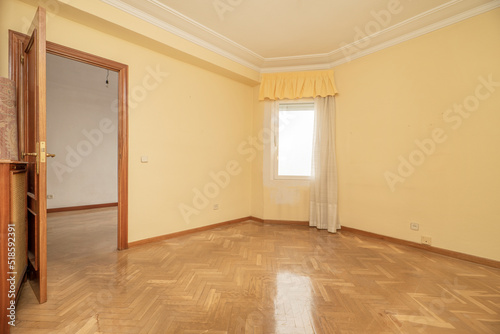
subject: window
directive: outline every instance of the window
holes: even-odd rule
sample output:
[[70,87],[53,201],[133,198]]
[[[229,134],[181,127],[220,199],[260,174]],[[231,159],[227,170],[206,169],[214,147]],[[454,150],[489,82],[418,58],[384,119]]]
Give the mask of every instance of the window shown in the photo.
[[279,105],[279,110],[275,110],[274,117],[274,148],[273,152],[274,170],[274,179],[308,179],[311,175],[311,165],[313,141],[314,123],[314,102],[302,101],[295,102],[281,102]]

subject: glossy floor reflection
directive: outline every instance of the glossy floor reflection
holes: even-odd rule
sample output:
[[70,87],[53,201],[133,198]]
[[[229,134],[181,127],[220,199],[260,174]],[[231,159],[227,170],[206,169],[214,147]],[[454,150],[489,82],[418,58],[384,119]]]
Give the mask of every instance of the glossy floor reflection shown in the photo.
[[274,315],[275,329],[275,333],[280,334],[286,334],[295,331],[300,331],[304,333],[314,333],[313,317],[312,316],[314,300],[311,293],[312,287],[309,277],[303,276],[288,272],[279,272],[276,277],[276,296],[274,297],[275,309]]
[[250,221],[116,252],[116,208],[49,215],[48,248],[48,303],[38,305],[28,285],[24,286],[17,312],[18,323],[11,333],[55,333],[218,333],[356,333],[500,333],[500,270],[348,233],[331,234],[308,227],[275,225],[268,225]]

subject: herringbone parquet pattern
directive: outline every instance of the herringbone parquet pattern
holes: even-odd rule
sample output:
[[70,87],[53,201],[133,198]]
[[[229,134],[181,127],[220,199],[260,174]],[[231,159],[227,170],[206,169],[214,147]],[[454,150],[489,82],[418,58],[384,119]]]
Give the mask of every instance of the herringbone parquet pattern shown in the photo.
[[17,312],[18,323],[11,333],[198,333],[287,333],[500,333],[500,270],[474,264],[345,232],[333,235],[310,227],[269,225],[249,221],[118,252],[114,250],[116,246],[115,208],[70,213],[58,213],[49,215],[48,273],[49,285],[47,304],[39,305],[29,287],[25,284]]

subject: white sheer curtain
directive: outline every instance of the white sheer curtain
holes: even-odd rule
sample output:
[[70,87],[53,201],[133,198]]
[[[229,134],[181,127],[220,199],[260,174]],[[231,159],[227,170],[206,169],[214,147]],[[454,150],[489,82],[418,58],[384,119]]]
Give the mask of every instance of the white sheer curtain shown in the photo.
[[341,227],[338,218],[338,195],[337,172],[335,146],[335,96],[315,97],[315,130],[313,146],[312,171],[312,177],[310,191],[310,226],[314,226],[320,229],[326,229],[330,232],[334,233]]

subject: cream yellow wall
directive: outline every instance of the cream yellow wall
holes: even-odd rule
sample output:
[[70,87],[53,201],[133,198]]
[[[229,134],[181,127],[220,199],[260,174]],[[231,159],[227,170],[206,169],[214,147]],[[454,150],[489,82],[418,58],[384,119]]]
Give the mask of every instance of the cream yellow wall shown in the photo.
[[[488,258],[500,260],[500,175],[500,157],[498,150],[500,143],[500,60],[500,10],[498,9],[338,67],[336,77],[340,94],[337,100],[338,110],[338,148],[340,193],[340,218],[343,225],[420,243],[421,236],[431,236],[433,246]],[[399,174],[400,156],[407,160],[413,159],[414,171],[402,171],[404,182],[396,182],[391,189],[386,179],[387,172]],[[472,111],[460,116],[447,110],[465,103]],[[490,77],[494,78],[495,86],[479,88]],[[409,222],[420,223],[420,231],[410,231]],[[428,143],[425,150],[419,148],[415,141]]]
[[[337,152],[339,171],[339,212],[341,225],[420,243],[422,235],[431,237],[433,246],[492,259],[500,260],[500,153],[500,8],[342,65],[335,68],[337,86],[340,93],[337,98]],[[308,207],[307,202],[296,208],[292,217],[268,196],[269,189],[264,186],[260,194],[253,194],[254,202],[262,199],[263,205],[253,204],[253,212],[265,219],[280,219],[303,220]],[[405,182],[395,182],[393,192],[385,176],[386,172],[398,174],[399,156],[422,165],[415,166],[413,172],[402,170]],[[469,116],[461,116],[447,110],[465,102],[472,111]],[[263,106],[259,102],[254,110],[256,127],[262,126],[258,120],[264,118]],[[264,183],[259,170],[262,165],[253,168],[253,182]],[[423,158],[415,141],[427,144]],[[410,231],[410,222],[420,223],[420,231]],[[491,77],[496,84],[485,87],[482,82]],[[429,143],[432,138],[435,148]]]
[[[129,242],[134,241],[248,216],[251,209],[251,164],[237,150],[238,145],[246,139],[252,129],[253,88],[247,85],[169,57],[159,53],[57,15],[48,14],[47,40],[121,62],[129,65],[129,84],[130,98],[129,121]],[[8,76],[7,46],[8,42],[8,29],[26,32],[26,20],[31,20],[35,12],[35,7],[13,0],[2,0],[0,15],[1,48],[0,75]],[[182,203],[198,211],[185,220],[178,208]],[[206,185],[211,197],[205,203],[195,196],[196,188],[203,192]],[[210,175],[212,172],[219,175],[219,186]],[[149,163],[141,163],[141,156],[149,156]],[[225,177],[229,162],[230,178]],[[212,210],[214,204],[219,204],[219,210]],[[193,204],[193,199],[198,199],[197,208]],[[156,73],[157,80],[150,73]]]
[[[252,189],[251,208],[252,216],[259,218],[264,218],[263,181],[263,145],[254,150],[255,154],[252,160]],[[259,134],[264,130],[264,103],[259,101],[258,102],[259,90],[259,86],[255,86],[254,89],[253,101],[254,100],[253,110],[252,137],[255,138],[259,138]]]
[[[499,130],[500,86],[480,87],[482,80],[500,82],[500,11],[498,9],[342,65],[336,68],[336,80],[340,93],[337,99],[337,127],[341,225],[417,242],[422,235],[431,237],[434,246],[493,259],[500,260],[500,247],[497,240],[500,235],[500,185]],[[139,42],[139,36],[130,37],[135,43],[123,39],[123,29],[119,26],[129,17],[118,15],[111,24],[117,29],[104,33],[110,25],[91,18],[93,10],[102,9],[97,1],[78,2],[73,10],[64,9],[65,16],[49,13],[47,30],[49,40],[130,65],[130,90],[137,93],[131,99],[130,117],[129,242],[250,215],[265,219],[308,220],[308,187],[265,183],[263,150],[256,149],[255,159],[237,149],[249,147],[248,136],[258,136],[264,125],[265,110],[262,103],[256,102],[256,90],[240,82],[252,84],[256,74],[178,40],[161,39],[174,46],[159,47],[158,41]],[[8,76],[8,29],[24,31],[36,8],[17,0],[2,0],[0,4],[0,76]],[[186,222],[179,211],[179,204],[193,205],[194,190],[215,185],[209,173],[220,173],[233,159],[241,169],[230,178],[228,186],[220,190]],[[404,181],[395,183],[392,192],[384,174],[397,172],[400,158],[419,157],[416,141],[432,139],[435,129],[442,129],[440,141]],[[479,106],[468,118],[447,112],[456,104],[474,101],[475,94],[480,94]],[[144,79],[154,70],[165,74],[154,90],[147,90],[144,98],[137,94],[144,91]],[[420,232],[409,230],[410,220],[420,223]],[[74,18],[79,11],[91,14],[81,19]],[[145,32],[157,32],[155,27],[140,27]],[[150,163],[141,164],[139,158],[148,155]],[[212,210],[213,204],[219,204],[220,210]]]

